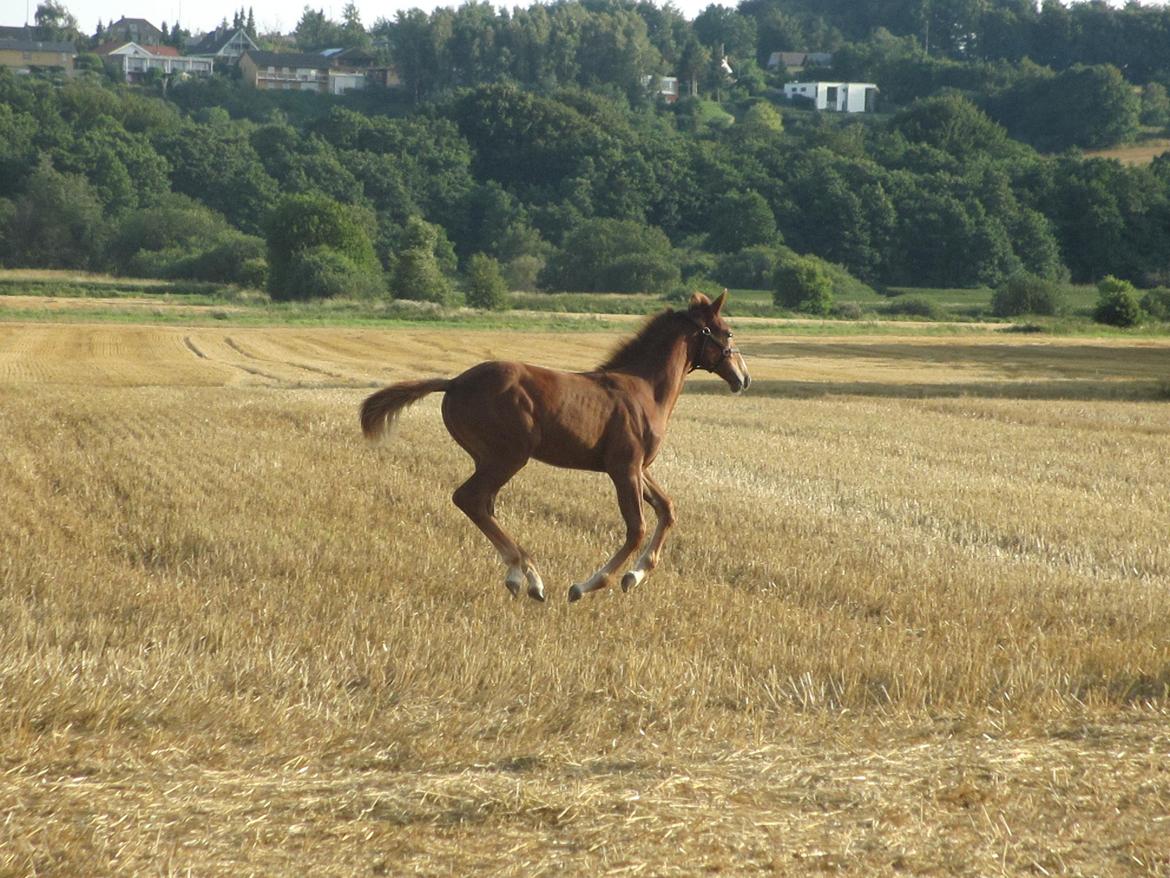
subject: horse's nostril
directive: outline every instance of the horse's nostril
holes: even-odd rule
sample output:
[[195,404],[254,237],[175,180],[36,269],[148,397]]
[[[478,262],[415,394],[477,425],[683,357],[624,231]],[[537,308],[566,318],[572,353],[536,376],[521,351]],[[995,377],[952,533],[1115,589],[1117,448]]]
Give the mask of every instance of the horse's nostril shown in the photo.
[[743,380],[743,389],[745,390],[749,388],[751,383],[751,377],[745,373]]

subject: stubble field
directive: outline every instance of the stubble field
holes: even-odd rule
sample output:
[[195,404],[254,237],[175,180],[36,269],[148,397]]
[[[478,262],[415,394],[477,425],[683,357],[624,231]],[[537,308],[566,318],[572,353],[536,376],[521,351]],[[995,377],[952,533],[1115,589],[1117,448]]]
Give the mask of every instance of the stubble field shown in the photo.
[[443,430],[435,396],[407,412],[390,442],[371,448],[358,433],[355,409],[369,389],[409,376],[451,374],[484,358],[519,358],[574,370],[596,364],[619,334],[425,329],[358,330],[4,323],[0,334],[0,875],[495,874],[1170,874],[1170,344],[1160,341],[1041,339],[1014,336],[797,338],[751,324],[738,327],[754,385],[739,398],[703,375],[688,384],[654,473],[674,498],[679,521],[657,572],[635,592],[606,591],[569,606],[564,593],[616,548],[622,529],[605,478],[530,465],[503,492],[501,520],[537,557],[551,594],[547,605],[509,599],[495,555],[448,499],[470,466]]

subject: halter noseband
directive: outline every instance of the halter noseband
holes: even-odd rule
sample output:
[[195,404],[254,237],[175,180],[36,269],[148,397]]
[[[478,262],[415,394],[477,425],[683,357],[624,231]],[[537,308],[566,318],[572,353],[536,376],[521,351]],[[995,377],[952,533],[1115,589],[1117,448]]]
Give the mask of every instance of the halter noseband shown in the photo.
[[[701,343],[696,354],[695,360],[688,371],[694,371],[700,367],[700,360],[705,349],[708,344],[714,344],[721,353],[714,366],[718,366],[723,360],[730,358],[733,354],[738,354],[739,350],[730,343],[731,334],[729,332],[726,345],[721,346],[714,337],[710,327],[693,320],[694,324],[699,327]],[[705,370],[711,372],[715,371],[714,367],[701,366]]]

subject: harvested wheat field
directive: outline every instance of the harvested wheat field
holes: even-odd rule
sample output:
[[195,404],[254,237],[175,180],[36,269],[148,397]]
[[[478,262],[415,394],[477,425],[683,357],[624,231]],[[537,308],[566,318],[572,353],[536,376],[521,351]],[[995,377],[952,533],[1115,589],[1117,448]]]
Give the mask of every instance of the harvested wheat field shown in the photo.
[[616,548],[623,530],[605,478],[530,465],[501,494],[499,516],[540,561],[551,602],[510,599],[491,548],[448,500],[470,466],[443,430],[435,396],[406,413],[391,441],[371,447],[360,438],[355,410],[372,387],[410,376],[452,373],[485,358],[516,357],[567,368],[591,367],[618,338],[612,333],[0,324],[0,875],[512,875],[885,874],[1168,875],[1170,858],[1170,343],[969,335],[958,338],[795,338],[745,326],[739,337],[755,382],[740,398],[704,375],[691,378],[654,471],[674,499],[679,521],[657,572],[629,595],[612,588],[569,606],[564,592]]

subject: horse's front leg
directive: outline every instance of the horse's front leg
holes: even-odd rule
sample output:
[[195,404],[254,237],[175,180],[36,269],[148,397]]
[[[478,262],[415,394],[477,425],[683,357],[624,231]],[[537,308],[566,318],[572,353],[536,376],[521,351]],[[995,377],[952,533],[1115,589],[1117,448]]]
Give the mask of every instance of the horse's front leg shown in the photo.
[[643,472],[642,477],[645,499],[655,511],[657,518],[657,525],[648,545],[631,570],[622,577],[621,585],[623,593],[638,585],[658,564],[662,547],[668,532],[674,525],[675,519],[672,502],[663,490],[647,473]]
[[628,559],[638,548],[645,536],[645,527],[642,510],[642,480],[641,461],[636,467],[618,474],[611,473],[617,492],[619,505],[626,527],[626,538],[621,548],[585,582],[573,585],[569,590],[568,599],[571,603],[578,600],[585,594],[606,587],[612,575],[625,564]]

